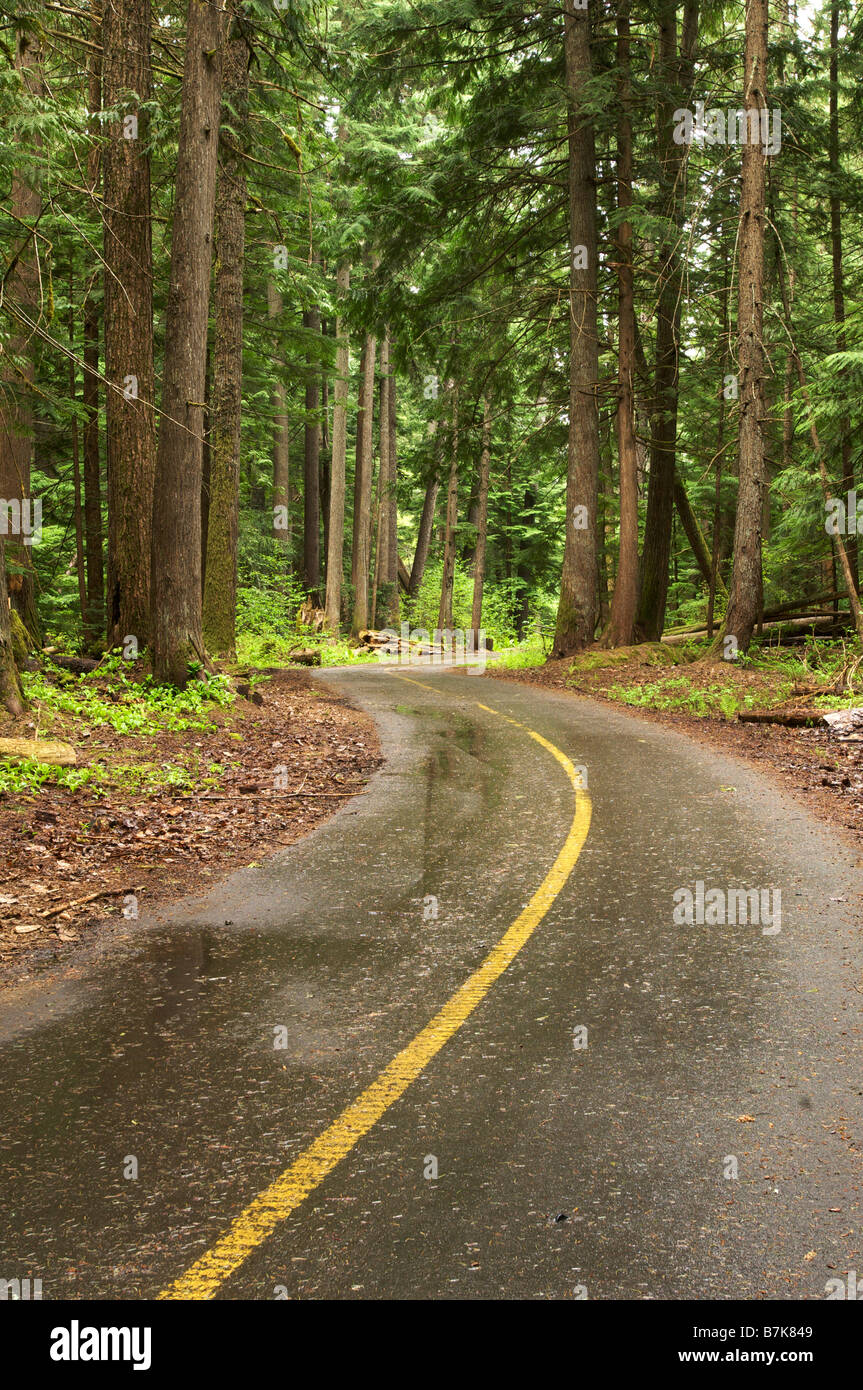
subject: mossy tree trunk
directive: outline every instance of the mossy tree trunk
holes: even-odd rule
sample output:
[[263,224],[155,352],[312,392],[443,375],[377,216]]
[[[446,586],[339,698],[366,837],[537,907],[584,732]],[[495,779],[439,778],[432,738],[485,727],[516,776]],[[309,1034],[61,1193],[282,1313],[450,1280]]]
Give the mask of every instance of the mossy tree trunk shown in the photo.
[[150,641],[150,569],[155,460],[153,313],[153,281],[148,103],[151,99],[151,0],[112,0],[103,7],[103,107],[120,111],[119,119],[109,127],[104,152],[104,323],[107,387],[106,402],[108,524],[107,633],[109,646],[119,645],[132,635],[142,648]]
[[222,85],[222,16],[217,0],[190,0],[182,90],[169,289],[166,316],[162,409],[157,456],[153,522],[152,597],[153,667],[156,679],[181,687],[188,682],[190,666],[205,662],[202,629],[201,542],[201,491],[206,353]]
[[7,586],[4,543],[0,538],[0,706],[15,717],[22,714],[26,708],[14,653],[10,616],[10,610]]
[[223,128],[220,140],[221,155],[216,210],[215,330],[213,366],[213,407],[210,437],[210,499],[203,604],[203,633],[205,646],[212,654],[229,658],[236,656],[236,606],[239,487],[242,408],[243,336],[243,291],[245,236],[246,182],[244,155],[249,86],[249,51],[245,39],[235,30],[225,50]]

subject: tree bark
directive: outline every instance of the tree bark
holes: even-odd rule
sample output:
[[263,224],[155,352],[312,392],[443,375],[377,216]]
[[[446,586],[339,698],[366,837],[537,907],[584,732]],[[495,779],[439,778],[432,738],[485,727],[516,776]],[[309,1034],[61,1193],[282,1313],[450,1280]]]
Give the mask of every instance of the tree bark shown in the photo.
[[[82,629],[86,623],[87,608],[82,499],[82,487],[78,419],[74,414],[71,425],[71,443],[73,478],[73,515],[75,535],[76,569]],[[68,366],[70,403],[77,405],[74,297],[74,264],[70,259],[68,324],[69,338],[69,351]]]
[[486,563],[488,504],[490,473],[491,408],[489,399],[486,395],[483,400],[483,424],[477,500],[476,541],[474,555],[474,581],[471,623],[475,643],[479,643],[479,635],[482,625],[482,610]]
[[385,581],[387,586],[386,620],[389,627],[399,624],[400,606],[398,579],[398,506],[397,499],[398,477],[397,422],[397,384],[391,343],[388,402],[389,422],[388,489],[384,495],[385,523],[387,534],[387,564]]
[[440,483],[439,478],[435,477],[427,485],[419,525],[417,542],[410,575],[408,592],[411,597],[415,597],[421,585],[429,553],[434,524],[436,506]]
[[378,547],[375,566],[376,576],[375,611],[381,621],[388,626],[398,622],[397,542],[395,482],[395,384],[392,369],[391,336],[387,328],[381,350],[380,414],[379,426],[380,448]]
[[[336,322],[336,354],[333,413],[326,593],[325,607],[327,628],[333,635],[338,634],[340,627],[343,572],[344,526],[346,494],[347,405],[349,386],[349,339],[345,320],[340,315]],[[350,286],[350,265],[342,264],[337,271],[337,290],[341,299],[346,295]]]
[[[762,609],[762,523],[765,453],[763,432],[764,394],[763,313],[766,155],[760,144],[748,137],[743,146],[739,237],[738,350],[739,374],[739,481],[732,575],[723,636],[736,638],[738,650],[747,650]],[[767,64],[768,0],[747,0],[744,66],[744,106],[747,112],[767,109]]]
[[[836,350],[841,353],[847,351],[842,239],[842,220],[840,186],[841,170],[839,150],[839,78],[838,73],[839,29],[839,0],[831,0],[830,19],[830,51],[829,146],[831,249],[834,319],[836,330]],[[840,442],[842,473],[842,487],[845,494],[854,489],[855,484],[849,420],[845,416],[840,423]],[[857,536],[852,534],[846,541],[848,559],[855,585],[859,593],[859,569]]]
[[26,707],[14,654],[11,631],[9,601],[7,584],[4,541],[0,537],[0,705],[9,713],[16,717],[22,714]]
[[[31,333],[25,325],[10,335],[5,352],[10,359],[21,359],[19,368],[4,368],[2,375],[2,405],[0,409],[0,496],[6,501],[26,502],[32,513],[31,474],[33,451],[33,420],[32,393],[36,374],[30,347]],[[3,294],[12,305],[34,323],[41,314],[36,231],[43,210],[40,192],[15,170],[12,175],[11,208],[18,230],[14,258],[6,270]],[[30,550],[22,535],[7,540],[8,591],[13,605],[34,643],[40,642],[35,593],[35,579]],[[36,24],[22,16],[16,18],[14,63],[26,102],[41,96],[44,90],[41,46]],[[41,137],[33,136],[35,146],[41,147]]]
[[104,153],[104,315],[107,388],[106,405],[108,524],[107,633],[109,646],[119,645],[131,634],[143,648],[150,640],[150,568],[155,465],[152,232],[147,103],[151,102],[151,0],[112,0],[103,7],[103,106],[121,111],[120,119],[109,128]]
[[458,489],[458,446],[459,442],[458,385],[453,381],[451,389],[452,415],[451,456],[448,485],[441,592],[438,621],[438,626],[442,632],[451,631],[453,626],[453,598],[455,563]]
[[596,523],[599,462],[598,412],[595,392],[598,378],[596,196],[595,138],[592,123],[579,108],[582,86],[591,76],[590,33],[590,10],[573,10],[572,0],[564,0],[564,44],[567,99],[570,278],[570,345],[569,422],[565,548],[554,647],[556,656],[568,656],[594,639],[597,613],[596,574]]
[[[206,649],[224,658],[236,655],[236,610],[239,486],[242,412],[243,340],[243,293],[245,238],[246,182],[244,151],[247,135],[249,76],[249,51],[245,39],[236,31],[225,47],[223,122],[216,208],[215,336],[210,447],[210,498],[203,605],[203,636]],[[225,127],[236,124],[231,134]]]
[[637,622],[639,633],[648,640],[658,640],[662,633],[666,610],[673,510],[677,431],[680,321],[683,284],[679,242],[682,232],[685,204],[684,190],[685,146],[673,143],[673,111],[687,102],[698,32],[698,0],[686,0],[679,55],[677,33],[677,0],[662,0],[659,9],[659,40],[663,95],[657,107],[658,135],[661,154],[660,201],[667,232],[660,249],[660,290],[657,314],[656,363],[650,454],[650,473]]
[[376,337],[366,334],[361,356],[356,435],[356,456],[351,580],[354,593],[352,632],[355,636],[368,627],[371,505],[373,454],[373,431]]
[[[631,224],[625,216],[619,226],[617,237],[619,338],[618,345],[618,402],[616,419],[618,447],[620,510],[619,555],[609,623],[602,642],[610,647],[632,644],[634,638],[638,596],[638,471],[634,381],[635,367],[635,316]],[[618,209],[623,215],[631,208],[633,166],[630,63],[630,0],[620,0],[617,21],[617,52],[619,113],[618,122]]]
[[167,305],[161,423],[157,456],[152,562],[153,667],[157,679],[182,687],[189,679],[190,666],[205,661],[202,637],[200,494],[203,438],[203,404],[222,77],[222,19],[215,0],[190,0],[182,91],[169,292]]
[[[99,409],[99,305],[93,292],[102,275],[96,270],[91,277],[84,305],[83,346],[84,375],[82,392],[85,417],[83,432],[84,519],[86,564],[86,597],[85,644],[88,650],[95,650],[105,634],[105,604]],[[91,139],[87,160],[87,185],[94,203],[98,190],[101,166],[98,116],[102,102],[101,3],[93,3],[91,38],[93,42],[89,60],[89,128]]]
[[[278,371],[272,394],[273,426],[273,444],[272,448],[273,478],[272,498],[273,514],[272,535],[289,551],[291,534],[289,507],[290,499],[289,476],[290,469],[289,422],[286,387],[282,377],[285,367],[280,348],[276,346],[275,361]],[[268,284],[268,316],[271,322],[276,323],[280,320],[283,309],[283,298],[275,282],[270,280]]]
[[[319,603],[320,573],[320,448],[321,430],[319,414],[320,406],[319,371],[319,347],[317,343],[314,349],[310,347],[307,353],[307,377],[305,391],[304,468],[304,584],[315,604]],[[303,326],[320,339],[321,317],[318,307],[303,313]]]

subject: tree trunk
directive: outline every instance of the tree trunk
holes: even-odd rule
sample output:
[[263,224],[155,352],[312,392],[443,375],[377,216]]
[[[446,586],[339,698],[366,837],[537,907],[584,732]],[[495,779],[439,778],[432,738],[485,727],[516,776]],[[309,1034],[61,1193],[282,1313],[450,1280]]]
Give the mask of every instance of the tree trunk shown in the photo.
[[4,541],[0,537],[0,706],[15,717],[21,715],[26,708],[14,654],[11,630],[9,601],[7,584]]
[[474,581],[471,623],[475,643],[479,643],[479,635],[482,624],[482,609],[486,564],[488,500],[490,469],[491,410],[489,398],[485,396],[483,400],[483,425],[477,501],[476,541],[474,556]]
[[[690,503],[685,487],[676,466],[673,481],[674,498],[676,511],[703,579],[709,584],[711,577],[711,556],[702,529]],[[719,585],[723,584],[720,578]]]
[[156,679],[184,686],[192,664],[203,661],[200,539],[201,535],[200,495],[203,436],[203,404],[222,77],[222,22],[216,0],[190,0],[182,91],[169,290],[166,317],[162,410],[157,458],[152,561],[153,662]]
[[103,7],[103,107],[120,110],[120,119],[110,126],[104,152],[104,320],[107,387],[106,406],[108,524],[107,629],[109,647],[119,645],[131,634],[142,647],[150,642],[150,566],[155,467],[153,320],[153,284],[148,103],[151,99],[151,0],[112,0]]
[[599,459],[598,412],[595,392],[598,378],[596,197],[595,139],[592,123],[579,108],[582,86],[591,76],[590,11],[572,9],[572,0],[564,0],[564,43],[567,98],[570,279],[570,346],[569,425],[565,548],[554,647],[556,656],[567,656],[593,640],[596,626],[596,523]]
[[212,352],[208,330],[205,372],[204,401],[204,430],[202,448],[201,511],[201,572],[202,596],[206,587],[206,565],[209,528],[212,418],[211,410],[212,392]]
[[[272,449],[273,475],[272,503],[273,509],[272,534],[288,551],[290,546],[289,483],[289,421],[286,389],[282,376],[285,369],[280,349],[277,345],[275,353],[275,362],[278,372],[272,395],[273,423],[273,445]],[[270,280],[268,284],[268,318],[274,323],[280,320],[283,309],[283,298],[274,281]]]
[[721,584],[720,567],[722,552],[722,517],[721,490],[723,467],[725,420],[725,380],[730,353],[729,314],[729,257],[726,245],[723,266],[723,285],[721,299],[722,329],[722,341],[716,469],[710,579],[709,584],[707,615],[707,634],[709,639],[713,639],[713,629],[716,592]]
[[427,484],[419,525],[417,542],[411,572],[408,592],[411,597],[415,597],[419,590],[427,562],[434,525],[436,505],[440,484],[439,479],[436,477]]
[[[249,52],[245,39],[236,31],[225,48],[224,77],[223,130],[220,139],[221,156],[216,205],[215,338],[210,446],[210,498],[203,605],[203,635],[206,648],[214,654],[230,658],[236,655],[236,610],[239,485],[242,411],[243,335],[243,281],[245,242],[246,179],[244,152],[247,135],[249,75]],[[234,127],[230,134],[224,126]]]
[[[319,340],[307,353],[308,372],[305,390],[304,469],[304,584],[315,604],[319,604],[320,574],[320,423],[319,358]],[[320,339],[321,318],[319,309],[315,308],[303,313],[303,326]]]
[[[6,342],[6,354],[11,360],[24,358],[19,367],[4,368],[0,387],[0,495],[6,502],[15,500],[33,510],[31,491],[31,471],[33,451],[33,424],[32,391],[36,377],[30,347],[31,333],[25,325]],[[29,185],[17,172],[12,172],[11,209],[16,228],[15,251],[4,275],[3,298],[35,323],[40,317],[40,278],[37,257],[37,226],[43,210],[40,192]],[[32,559],[22,526],[21,534],[7,541],[8,590],[13,605],[34,643],[40,642]],[[16,22],[14,66],[20,77],[25,100],[39,99],[43,94],[42,55],[37,27],[27,28],[25,17],[19,17]],[[41,137],[33,135],[34,144],[41,147]]]
[[397,521],[395,487],[395,384],[392,369],[391,337],[388,329],[381,348],[380,416],[379,426],[380,450],[378,550],[376,557],[376,611],[379,620],[389,626],[398,622]]
[[[71,424],[71,443],[73,478],[73,514],[75,537],[76,569],[82,629],[86,621],[87,610],[81,472],[78,419],[74,413]],[[70,260],[68,325],[69,337],[69,354],[68,365],[70,402],[76,407],[77,399],[74,298],[74,265]]]
[[[842,353],[848,349],[845,328],[845,311],[840,184],[841,171],[839,151],[839,83],[838,72],[839,28],[839,0],[831,0],[830,19],[830,65],[829,144],[831,247],[834,318],[836,329],[836,351]],[[845,494],[854,489],[855,484],[849,420],[845,416],[840,422],[842,477],[842,487]],[[855,587],[859,590],[858,538],[853,534],[846,540],[846,549]],[[847,397],[847,387],[842,394]]]
[[[344,525],[346,494],[347,405],[349,386],[349,339],[345,319],[338,317],[336,323],[336,355],[333,412],[326,598],[326,626],[331,633],[338,634],[340,628],[343,573]],[[340,299],[347,294],[350,284],[350,265],[342,264],[337,271],[337,289]]]
[[371,506],[373,455],[373,431],[376,337],[366,334],[361,356],[356,433],[356,452],[352,560],[351,580],[354,593],[354,603],[351,633],[355,636],[368,627]]
[[[85,416],[83,435],[84,522],[86,546],[86,598],[85,643],[88,650],[95,650],[105,633],[105,604],[99,409],[99,306],[93,291],[101,278],[100,272],[93,271],[84,304],[83,347],[84,376],[82,393]],[[94,201],[97,196],[101,164],[101,151],[98,115],[102,102],[101,5],[94,2],[91,25],[91,38],[94,45],[89,57],[89,128],[91,143],[88,151],[87,184]]]
[[[732,575],[724,634],[735,638],[739,650],[746,651],[762,610],[762,513],[764,478],[763,314],[766,154],[749,129],[743,146],[739,238],[738,348],[739,376],[739,481]],[[747,0],[744,69],[744,106],[747,112],[767,109],[767,60],[768,0]]]
[[439,609],[438,626],[444,633],[453,629],[453,598],[455,563],[458,487],[458,445],[459,441],[458,386],[454,381],[451,388],[452,414],[451,458],[448,484],[441,595]]
[[[619,336],[618,349],[618,402],[616,419],[618,448],[620,505],[619,555],[609,624],[602,641],[609,647],[631,644],[634,638],[638,593],[638,472],[634,382],[635,364],[635,315],[632,252],[632,228],[629,220],[621,220],[617,236]],[[630,64],[630,0],[620,0],[617,23],[617,53],[619,110],[618,127],[618,209],[624,215],[632,205],[632,171],[633,167]]]
[[679,57],[677,37],[677,0],[663,0],[659,8],[660,51],[663,77],[663,95],[657,106],[658,133],[661,156],[660,198],[667,231],[660,249],[660,290],[657,317],[655,388],[651,432],[650,471],[637,626],[647,640],[658,640],[662,634],[666,608],[674,497],[678,401],[680,315],[682,299],[682,261],[678,250],[685,209],[685,147],[673,142],[673,111],[689,99],[698,29],[698,0],[686,0]]
[[385,520],[387,531],[387,569],[386,574],[387,596],[386,621],[390,627],[398,625],[400,616],[400,604],[398,580],[398,503],[397,498],[398,476],[397,423],[397,385],[391,344],[388,403],[389,415],[389,455],[388,459],[389,487],[384,496]]
[[[321,445],[320,468],[320,506],[323,536],[322,556],[326,565],[329,550],[329,532],[331,452],[331,439],[329,427],[329,401],[330,393],[328,376],[324,370],[320,378],[321,400]],[[322,321],[322,335],[328,337],[328,322]]]

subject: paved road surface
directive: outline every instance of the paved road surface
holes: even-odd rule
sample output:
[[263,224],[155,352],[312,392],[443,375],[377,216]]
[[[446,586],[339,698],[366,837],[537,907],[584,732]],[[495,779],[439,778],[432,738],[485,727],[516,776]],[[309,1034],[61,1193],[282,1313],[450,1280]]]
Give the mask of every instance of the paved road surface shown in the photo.
[[[522,913],[571,839],[577,799],[560,754],[585,770],[593,820],[573,868],[512,963],[412,1083],[297,1207],[208,1292],[219,1298],[589,1298],[594,1299],[823,1298],[826,1279],[863,1266],[861,1223],[863,945],[856,922],[861,875],[853,854],[757,775],[660,727],[589,703],[471,675],[364,668],[325,676],[377,717],[388,761],[365,792],[304,841],[126,934],[119,932],[79,980],[33,991],[16,1011],[0,1008],[0,1278],[42,1277],[44,1297],[156,1298],[233,1230],[258,1194],[269,1189],[442,1009]],[[712,886],[781,890],[781,930],[674,923],[674,892]]]

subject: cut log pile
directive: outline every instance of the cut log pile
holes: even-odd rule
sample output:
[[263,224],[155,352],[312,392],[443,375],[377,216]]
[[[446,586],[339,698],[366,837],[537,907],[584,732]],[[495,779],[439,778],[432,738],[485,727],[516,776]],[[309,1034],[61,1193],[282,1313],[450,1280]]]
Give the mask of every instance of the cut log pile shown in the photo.
[[[395,657],[444,661],[478,654],[479,649],[475,643],[471,646],[470,635],[459,632],[457,641],[447,644],[442,641],[420,641],[396,635],[393,630],[379,630],[367,629],[360,632],[357,640],[359,649]],[[484,637],[484,651],[491,651],[493,646],[492,638]],[[436,630],[434,637],[442,637],[441,633]]]

